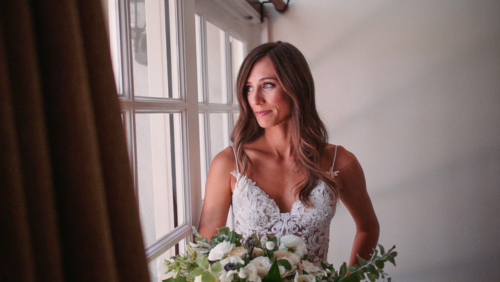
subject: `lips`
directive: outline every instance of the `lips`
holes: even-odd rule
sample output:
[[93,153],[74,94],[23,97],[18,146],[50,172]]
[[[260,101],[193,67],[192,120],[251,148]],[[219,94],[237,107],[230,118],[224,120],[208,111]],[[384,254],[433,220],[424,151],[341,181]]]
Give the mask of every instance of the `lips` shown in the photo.
[[261,116],[267,115],[268,114],[272,112],[271,110],[266,110],[262,111],[257,111],[256,110],[255,115],[260,117]]

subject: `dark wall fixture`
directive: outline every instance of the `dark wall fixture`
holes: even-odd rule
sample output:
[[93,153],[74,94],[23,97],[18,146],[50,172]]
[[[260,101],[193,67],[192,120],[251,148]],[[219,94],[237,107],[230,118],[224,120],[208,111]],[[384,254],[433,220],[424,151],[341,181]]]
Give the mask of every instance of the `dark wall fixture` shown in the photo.
[[290,0],[287,0],[286,4],[283,0],[269,0],[271,1],[267,1],[261,2],[260,6],[261,22],[261,23],[263,22],[264,14],[263,8],[265,4],[272,3],[277,11],[281,12],[281,13],[285,12],[288,7]]

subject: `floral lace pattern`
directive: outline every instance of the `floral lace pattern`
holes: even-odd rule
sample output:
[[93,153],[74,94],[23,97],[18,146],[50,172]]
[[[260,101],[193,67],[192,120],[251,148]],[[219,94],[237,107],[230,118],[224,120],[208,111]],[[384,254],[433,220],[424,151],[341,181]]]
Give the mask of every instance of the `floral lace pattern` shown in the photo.
[[[302,237],[306,244],[310,261],[315,262],[326,260],[328,251],[330,222],[335,213],[336,207],[336,203],[333,199],[333,194],[324,182],[320,181],[318,185],[313,189],[310,196],[310,200],[313,205],[312,207],[307,207],[299,200],[293,204],[290,212],[285,213],[281,213],[275,201],[249,178],[241,174],[237,171],[233,171],[232,174],[237,180],[232,197],[235,231],[246,237],[254,233],[258,235],[261,240],[266,241],[267,237],[276,236],[278,239],[287,234],[292,234]],[[328,172],[334,178],[338,172],[332,170]]]

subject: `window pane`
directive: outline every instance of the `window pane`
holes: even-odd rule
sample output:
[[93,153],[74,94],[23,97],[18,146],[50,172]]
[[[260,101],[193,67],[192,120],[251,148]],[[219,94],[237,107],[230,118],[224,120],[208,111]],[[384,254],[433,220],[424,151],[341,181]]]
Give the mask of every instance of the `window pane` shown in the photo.
[[228,113],[210,113],[210,139],[211,160],[221,151],[229,145],[228,122]]
[[205,121],[205,117],[203,113],[199,113],[199,125],[200,147],[200,152],[201,174],[201,178],[202,200],[204,199],[205,193],[205,186],[207,178],[206,147],[207,141],[206,143],[205,125],[204,127]]
[[226,52],[225,43],[225,32],[216,26],[207,21],[206,24],[207,49],[208,85],[209,103],[227,103],[226,70],[226,63],[225,56]]
[[203,94],[203,73],[202,54],[202,45],[201,24],[201,17],[197,14],[195,14],[196,39],[197,62],[197,71],[198,93],[198,99],[199,103],[204,101]]
[[167,274],[163,273],[166,268],[162,265],[165,259],[169,260],[173,256],[180,254],[185,254],[186,252],[185,248],[186,244],[186,239],[183,239],[173,247],[168,250],[164,253],[155,259],[148,263],[150,278],[152,282],[161,282],[165,279],[172,277],[172,273]]
[[132,57],[132,62],[134,82],[134,92],[136,96],[175,98],[179,98],[178,83],[178,58],[176,24],[176,9],[174,0],[167,1],[139,0],[130,0],[131,39],[133,52]]
[[240,67],[244,59],[244,43],[239,40],[232,37],[231,36],[230,43],[231,41],[231,46],[232,68],[232,82],[233,88],[232,86],[233,98],[233,104],[237,104],[236,91],[236,81],[239,70]]
[[169,114],[160,113],[148,114],[136,114],[137,164],[138,186],[138,200],[145,246],[148,247],[168,232],[184,222],[183,205],[184,204],[182,163],[181,152],[181,117],[179,113]]
[[120,39],[118,30],[118,13],[117,0],[103,0],[102,2],[107,21],[106,21],[110,45],[110,50],[116,85],[117,87],[117,91],[120,95],[123,92],[121,88],[122,83],[121,78],[120,52],[119,45]]

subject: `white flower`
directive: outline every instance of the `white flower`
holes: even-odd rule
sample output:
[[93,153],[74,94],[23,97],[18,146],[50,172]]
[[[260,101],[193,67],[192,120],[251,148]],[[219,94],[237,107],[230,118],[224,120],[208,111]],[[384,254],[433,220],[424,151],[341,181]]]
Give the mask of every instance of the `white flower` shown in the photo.
[[281,238],[280,250],[284,250],[293,249],[295,254],[297,254],[301,259],[306,253],[307,255],[307,249],[305,244],[302,238],[294,235],[286,235],[282,237]]
[[228,254],[228,256],[237,256],[241,258],[243,258],[243,257],[247,251],[248,250],[244,247],[240,246],[238,247],[234,247]]
[[248,277],[248,273],[246,269],[245,268],[241,268],[239,273],[238,276],[239,277],[243,279],[247,278]]
[[220,243],[210,250],[210,252],[208,256],[208,260],[213,261],[219,260],[223,258],[225,254],[229,253],[231,251],[235,244],[231,244],[231,243],[226,241],[221,243]]
[[246,281],[249,282],[262,282],[261,278],[258,274],[257,268],[255,264],[250,263],[244,268],[248,277]]
[[252,260],[249,264],[251,264],[255,265],[259,276],[262,278],[264,278],[267,274],[272,265],[272,261],[267,257],[263,256],[261,256]]
[[297,267],[293,262],[292,260],[286,257],[283,257],[279,259],[282,260],[287,260],[290,264],[292,269],[288,270],[283,266],[281,265],[277,268],[279,268],[280,275],[282,279],[283,278],[292,275],[296,272]]
[[196,276],[194,282],[202,282],[202,275],[198,275],[200,276]]
[[279,250],[275,252],[274,253],[274,257],[277,259],[285,258],[289,259],[291,264],[297,266],[300,262],[300,258],[297,254],[293,253],[283,250]]
[[315,275],[319,273],[321,270],[319,267],[308,261],[303,260],[300,265],[300,268],[304,271],[305,271],[309,274]]
[[255,247],[253,250],[252,255],[253,257],[257,257],[262,256],[264,255],[264,251],[260,248]]
[[314,276],[312,275],[299,275],[298,272],[297,272],[294,278],[294,282],[314,282],[316,281]]
[[274,242],[272,241],[267,241],[265,245],[268,250],[274,250],[275,248],[276,247]]
[[220,261],[221,266],[224,267],[225,265],[229,263],[233,263],[235,264],[239,263],[243,265],[246,263],[239,257],[235,256],[230,256]]

